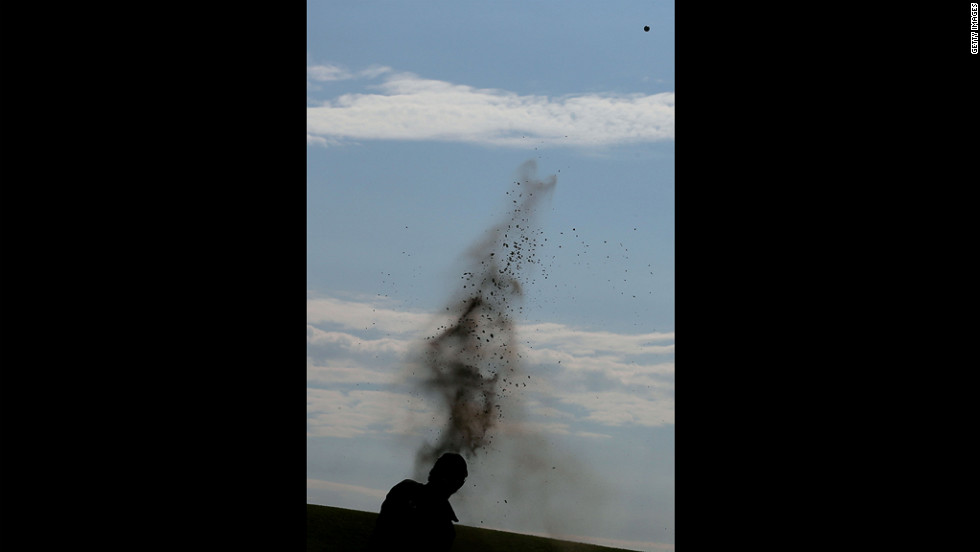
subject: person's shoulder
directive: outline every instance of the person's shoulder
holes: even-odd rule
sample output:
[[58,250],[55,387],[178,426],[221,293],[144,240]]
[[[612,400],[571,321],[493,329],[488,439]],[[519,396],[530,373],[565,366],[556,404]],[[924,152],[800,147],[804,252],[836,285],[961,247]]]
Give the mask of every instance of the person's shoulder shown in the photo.
[[393,487],[389,492],[389,496],[393,494],[396,495],[402,495],[415,493],[425,485],[410,479],[405,479]]
[[423,485],[409,479],[406,479],[392,487],[386,496],[382,504],[382,513],[400,509],[418,500]]
[[406,479],[395,485],[394,489],[395,488],[416,488],[423,487],[423,484],[410,479]]

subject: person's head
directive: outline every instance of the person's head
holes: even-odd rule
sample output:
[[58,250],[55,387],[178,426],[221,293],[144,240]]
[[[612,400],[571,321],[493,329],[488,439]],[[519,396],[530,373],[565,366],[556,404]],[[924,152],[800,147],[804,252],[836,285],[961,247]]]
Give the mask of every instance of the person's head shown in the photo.
[[439,457],[430,471],[428,477],[428,483],[438,490],[447,497],[451,495],[461,488],[468,474],[466,463],[461,455],[454,453],[445,453]]

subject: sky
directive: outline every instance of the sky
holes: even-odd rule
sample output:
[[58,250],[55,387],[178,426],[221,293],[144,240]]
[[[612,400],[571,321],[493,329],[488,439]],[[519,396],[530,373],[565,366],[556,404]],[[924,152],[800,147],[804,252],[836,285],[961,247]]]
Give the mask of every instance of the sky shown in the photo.
[[493,443],[469,456],[470,478],[451,500],[461,524],[531,533],[640,550],[674,550],[674,2],[664,1],[407,2],[307,0],[307,496],[310,503],[377,512],[388,489],[405,478],[424,479],[414,461],[420,445],[434,442],[443,412],[437,400],[420,390],[419,352],[447,324],[473,270],[480,267],[479,244],[499,240],[527,198],[528,178],[556,182],[539,196],[522,228],[510,234],[534,246],[520,272],[521,293],[512,300],[513,343],[520,365],[497,396],[501,415],[490,431]]

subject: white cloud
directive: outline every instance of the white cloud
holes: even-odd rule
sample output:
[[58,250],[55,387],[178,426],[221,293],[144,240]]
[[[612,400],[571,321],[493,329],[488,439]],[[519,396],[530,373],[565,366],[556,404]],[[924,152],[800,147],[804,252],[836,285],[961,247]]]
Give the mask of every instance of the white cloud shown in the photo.
[[311,325],[307,325],[307,345],[324,345],[330,347],[339,347],[351,352],[363,354],[386,354],[400,356],[404,355],[412,345],[410,340],[386,337],[374,339],[362,338],[349,333],[325,331],[319,329]]
[[399,334],[417,334],[430,326],[434,319],[430,314],[395,310],[384,306],[379,302],[351,301],[330,297],[307,298],[307,324],[334,324],[346,329],[366,330],[370,329]]
[[[674,424],[674,333],[619,334],[607,331],[573,328],[555,323],[518,325],[517,333],[527,374],[519,375],[520,387],[508,382],[500,400],[518,400],[529,417],[514,418],[524,428],[577,437],[606,437],[601,428],[629,426],[654,427]],[[409,393],[412,351],[441,317],[422,313],[402,311],[380,300],[346,300],[329,297],[309,297],[307,333],[308,429],[311,436],[353,437],[370,433],[420,434],[430,427],[439,407],[425,404],[422,396]],[[498,431],[518,431],[503,425]]]
[[434,410],[420,400],[408,394],[389,391],[363,390],[343,391],[332,389],[307,388],[307,437],[354,437],[371,433],[389,433],[409,435],[417,434],[424,421],[434,417]]
[[621,426],[632,425],[654,427],[674,424],[674,399],[666,393],[656,392],[643,395],[620,391],[603,391],[599,392],[583,391],[581,392],[564,392],[555,398],[560,402],[585,408],[588,412],[585,420],[607,426]]
[[322,364],[315,364],[312,359],[307,358],[307,382],[320,387],[339,384],[352,385],[364,384],[377,385],[384,385],[392,383],[392,375],[363,364],[346,360],[332,360]]
[[311,81],[318,82],[327,82],[347,80],[359,78],[374,78],[392,71],[390,67],[375,65],[361,71],[353,72],[344,67],[334,64],[315,64],[307,66],[307,85],[309,90],[320,90],[320,87],[313,85]]
[[[555,97],[536,95],[522,95],[499,89],[480,89],[465,85],[423,78],[410,73],[392,73],[388,67],[363,70],[360,75],[388,75],[382,83],[372,87],[380,93],[346,94],[307,108],[308,143],[327,145],[332,140],[368,139],[457,141],[499,146],[524,146],[541,143],[553,146],[601,146],[628,143],[670,140],[674,139],[674,93],[617,95],[607,94],[590,94]],[[353,78],[353,73],[331,65],[311,67],[313,78],[328,80]]]
[[327,65],[316,65],[307,67],[307,75],[309,80],[323,82],[327,81],[346,80],[354,77],[354,75],[342,67],[335,65],[325,64]]
[[312,145],[328,147],[329,146],[334,146],[343,145],[342,141],[332,138],[328,139],[321,136],[315,136],[308,133],[307,136],[307,145]]
[[605,439],[611,438],[610,435],[592,432],[582,431],[573,431],[568,423],[554,422],[531,422],[525,421],[514,423],[506,421],[496,426],[494,430],[497,435],[505,436],[526,435],[572,435],[578,437]]
[[540,323],[525,326],[522,330],[527,337],[534,341],[535,345],[550,348],[556,348],[573,355],[592,355],[600,351],[615,351],[633,354],[673,354],[675,346],[671,343],[674,339],[674,332],[655,332],[643,334],[620,334],[604,331],[580,330],[556,323]]

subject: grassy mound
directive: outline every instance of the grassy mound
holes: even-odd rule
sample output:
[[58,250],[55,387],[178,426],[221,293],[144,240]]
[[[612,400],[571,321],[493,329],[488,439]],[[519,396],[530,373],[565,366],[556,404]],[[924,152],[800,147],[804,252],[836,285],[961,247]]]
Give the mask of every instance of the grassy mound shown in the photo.
[[[365,552],[377,515],[373,513],[332,507],[307,504],[307,552]],[[479,528],[457,524],[453,551],[468,552],[613,552],[622,550],[613,548]]]

